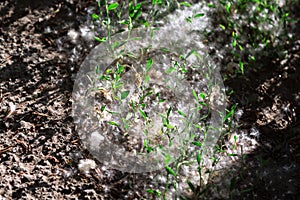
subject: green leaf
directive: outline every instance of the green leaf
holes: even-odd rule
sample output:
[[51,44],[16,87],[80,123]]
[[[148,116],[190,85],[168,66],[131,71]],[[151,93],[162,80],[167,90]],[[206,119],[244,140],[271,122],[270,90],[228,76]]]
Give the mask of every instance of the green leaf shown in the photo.
[[196,101],[198,101],[198,96],[195,91],[196,90],[192,89],[192,93]]
[[122,73],[125,68],[125,66],[121,65],[119,65],[118,61],[117,64],[117,73],[120,74]]
[[195,18],[199,18],[204,16],[204,13],[199,13],[197,14],[196,14],[192,17]]
[[227,156],[240,156],[237,154],[227,154]]
[[168,75],[169,74],[173,71],[177,69],[173,67],[171,67],[165,71]]
[[169,117],[172,109],[172,107],[169,107],[168,111],[167,109],[167,117]]
[[130,91],[125,91],[121,93],[121,100],[125,99],[129,94]]
[[161,196],[161,192],[159,190],[149,189],[145,191],[151,194],[155,194],[157,196],[155,197],[160,197]]
[[99,16],[97,14],[93,13],[92,12],[91,16],[93,20],[98,20],[99,18]]
[[119,82],[115,85],[117,90],[117,88],[121,88],[123,85],[123,83],[122,82]]
[[162,4],[162,0],[152,0],[152,5],[157,5],[161,6]]
[[99,81],[106,80],[110,80],[110,77],[105,75],[101,75],[98,79]]
[[201,101],[200,100],[199,104],[205,107],[208,105],[204,102],[202,101]]
[[197,162],[199,166],[201,162],[201,155],[199,151],[197,153]]
[[192,191],[193,192],[195,192],[195,188],[193,184],[194,183],[192,183],[188,180],[187,179],[187,183]]
[[231,11],[230,12],[231,8],[231,3],[229,3],[231,2],[227,3],[225,7],[226,7],[226,10],[229,15]]
[[220,24],[219,25],[222,30],[225,30],[226,28],[224,25]]
[[187,2],[182,2],[179,4],[187,7],[190,7],[192,5]]
[[132,17],[131,15],[132,21],[137,19],[141,16],[142,12],[142,11],[140,8],[138,11],[137,9],[137,13],[136,11]]
[[[123,42],[115,42],[112,44],[112,48],[115,49],[116,49],[126,44],[128,42],[124,41],[121,41]],[[122,51],[121,50],[121,52],[122,52]]]
[[135,113],[135,105],[133,100],[131,100],[131,106]]
[[232,35],[233,38],[237,38],[237,36],[235,32],[233,30]]
[[153,189],[149,189],[145,191],[149,193],[151,194],[154,194],[155,190]]
[[142,4],[140,3],[139,3],[133,8],[136,10],[140,9]]
[[153,94],[153,92],[151,90],[145,94],[144,97],[145,97],[149,96]]
[[99,42],[102,43],[100,42],[105,42],[106,41],[106,37],[100,38],[96,36],[94,36],[94,39]]
[[118,123],[117,123],[113,121],[112,121],[107,122],[111,125],[116,126],[118,126]]
[[125,128],[127,132],[129,128],[129,124],[127,123],[125,123]]
[[147,119],[147,115],[146,114],[143,110],[139,109],[139,111],[142,116],[145,120]]
[[163,47],[159,49],[165,53],[170,53],[171,51],[167,48]]
[[103,105],[102,107],[101,105],[100,111],[103,112],[105,110],[106,106],[107,105]]
[[202,126],[198,125],[199,124],[194,124],[195,127],[201,129],[202,129]]
[[229,117],[231,117],[233,115],[237,106],[237,104],[236,104],[232,106],[231,109],[226,115],[223,120],[224,123]]
[[113,3],[108,6],[108,10],[110,11],[111,10],[115,10],[118,6],[119,5],[116,1],[116,3]]
[[146,69],[148,72],[151,68],[153,63],[153,60],[151,58],[147,61],[146,65]]
[[213,3],[210,3],[206,5],[211,8],[215,8],[215,5]]
[[149,82],[150,78],[150,76],[148,75],[145,76],[145,81],[146,83]]
[[176,128],[168,123],[166,124],[165,124],[168,129],[173,129]]
[[106,111],[111,114],[119,114],[117,112],[111,111],[107,109]]
[[170,168],[171,167],[165,166],[165,168],[167,172],[175,177],[176,177],[176,173]]
[[198,95],[204,100],[206,96],[206,94],[202,92]]
[[146,149],[147,153],[151,153],[154,149],[153,148],[148,146],[147,148],[146,146]]
[[99,74],[100,72],[100,68],[97,64],[95,71],[96,74]]
[[182,116],[186,117],[187,115],[182,112],[182,111],[178,109],[177,112]]
[[165,157],[165,164],[167,165],[171,162],[171,158],[170,154],[167,154]]
[[149,28],[150,26],[149,22],[145,21],[143,23],[146,28]]
[[237,42],[236,39],[233,39],[232,44],[233,47],[236,47]]
[[164,126],[168,126],[166,125],[170,122],[168,120],[163,114],[159,113],[159,117],[160,115],[162,117],[162,121]]
[[[121,74],[114,74],[115,78],[115,81],[118,82],[119,81],[121,76],[119,75]],[[116,85],[116,84],[115,83],[115,85]]]
[[185,59],[186,59],[191,55],[195,53],[196,53],[196,49],[193,49],[186,55]]
[[244,66],[242,61],[239,61],[239,66],[242,74],[244,74]]
[[201,143],[197,141],[194,141],[191,143],[199,147],[202,147],[202,143]]
[[191,23],[192,21],[191,17],[187,17],[185,18],[187,22]]

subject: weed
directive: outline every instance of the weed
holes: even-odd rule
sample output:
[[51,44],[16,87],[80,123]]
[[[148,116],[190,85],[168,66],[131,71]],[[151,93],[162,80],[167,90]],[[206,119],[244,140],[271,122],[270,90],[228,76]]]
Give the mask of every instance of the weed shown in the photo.
[[281,7],[276,1],[252,0],[219,0],[218,5],[222,15],[223,22],[218,25],[226,34],[231,35],[231,52],[233,56],[232,60],[238,63],[240,73],[244,74],[245,66],[256,60],[255,52],[260,49],[273,47],[287,38],[286,27],[287,22],[292,21],[289,17],[289,13],[285,7]]
[[[210,123],[209,119],[221,118],[220,123],[227,126],[227,134],[231,134],[233,127],[233,117],[238,105],[233,105],[224,116],[222,112],[213,115],[214,107],[222,97],[218,91],[222,89],[216,86],[217,78],[210,81],[215,71],[198,49],[194,48],[179,53],[165,46],[153,45],[139,45],[146,40],[148,32],[154,40],[160,25],[158,21],[171,12],[179,8],[191,8],[191,2],[179,2],[175,0],[156,0],[140,2],[130,0],[128,4],[114,2],[110,3],[98,0],[98,5],[100,10],[99,14],[92,13],[91,17],[94,23],[98,22],[106,28],[106,37],[94,37],[97,42],[105,44],[112,56],[110,62],[106,66],[94,67],[97,80],[89,79],[99,97],[99,101],[95,105],[99,122],[108,139],[113,143],[124,147],[120,157],[127,158],[124,152],[130,152],[137,156],[143,156],[149,158],[147,164],[154,162],[162,162],[164,181],[164,189],[156,188],[147,189],[146,192],[158,198],[169,199],[172,187],[175,191],[175,196],[182,198],[189,196],[182,193],[189,190],[196,199],[204,195],[209,188],[208,179],[213,176],[216,167],[221,159],[221,154],[231,157],[239,156],[237,153],[225,153],[223,146],[214,144],[220,138],[213,138],[220,130]],[[218,4],[207,3],[207,7],[211,9],[223,9],[224,20],[218,25],[224,33],[230,34],[232,59],[238,63],[240,73],[244,74],[245,68],[250,61],[255,61],[255,50],[261,46],[266,47],[276,44],[282,35],[276,35],[271,31],[284,27],[289,20],[287,12],[275,3],[268,3],[258,0],[249,1],[243,0],[218,0]],[[186,23],[192,24],[194,20],[201,20],[206,14],[198,11],[185,18]],[[200,76],[189,89],[182,89],[187,83],[186,79],[191,77],[196,73]],[[182,173],[187,167],[192,171],[193,176],[181,181]],[[142,26],[151,31],[144,31],[145,35],[135,35],[135,30]],[[114,34],[127,30],[121,41],[115,41]],[[233,136],[233,152],[238,150],[238,136]],[[236,188],[237,181],[234,176],[230,182],[230,192]],[[201,80],[207,80],[205,87],[199,88]],[[192,65],[189,61],[194,59],[201,62]],[[183,42],[189,43],[189,39],[183,39]],[[175,38],[174,41],[181,40],[183,38]],[[277,19],[281,23],[276,25]],[[137,45],[127,45],[132,43]],[[138,137],[136,133],[141,133]],[[179,30],[170,30],[175,32]]]

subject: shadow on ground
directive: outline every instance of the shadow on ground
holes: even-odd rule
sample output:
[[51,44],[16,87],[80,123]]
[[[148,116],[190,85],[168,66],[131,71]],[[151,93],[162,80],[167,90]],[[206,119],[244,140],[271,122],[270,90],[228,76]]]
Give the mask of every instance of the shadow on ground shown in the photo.
[[[239,108],[244,111],[239,123],[241,125],[240,130],[249,135],[258,141],[258,148],[249,154],[247,154],[237,162],[241,162],[238,177],[231,176],[230,185],[231,194],[233,199],[297,199],[300,195],[300,175],[299,171],[300,167],[300,151],[299,147],[300,141],[300,58],[299,22],[300,17],[297,6],[291,9],[291,17],[297,20],[295,28],[293,31],[294,39],[290,41],[282,41],[277,47],[265,49],[263,51],[256,61],[248,66],[244,75],[237,75],[237,77],[228,79],[224,82],[225,86],[229,87],[234,93],[230,95],[230,104],[233,105],[237,103]],[[215,183],[213,178],[210,183]],[[282,57],[282,52],[286,53]],[[253,130],[257,130],[255,135]]]

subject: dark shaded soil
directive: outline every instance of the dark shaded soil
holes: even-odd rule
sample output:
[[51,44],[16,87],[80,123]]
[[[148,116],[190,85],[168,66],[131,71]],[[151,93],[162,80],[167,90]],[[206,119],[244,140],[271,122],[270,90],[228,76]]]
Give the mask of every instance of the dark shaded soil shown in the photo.
[[[300,121],[299,117],[300,111],[300,51],[299,28],[299,6],[291,9],[292,16],[297,20],[295,28],[292,33],[296,36],[294,41],[284,41],[275,49],[268,49],[268,56],[261,56],[254,65],[250,65],[246,75],[229,80],[224,83],[236,92],[231,96],[231,102],[236,102],[243,108],[245,112],[241,119],[241,129],[251,130],[252,127],[257,127],[261,134],[258,139],[260,146],[252,153],[246,156],[244,168],[236,184],[244,185],[246,182],[250,191],[246,191],[243,196],[248,199],[298,199],[300,195],[300,175],[299,171],[300,157],[299,150],[300,139],[299,135],[300,131]],[[282,57],[278,52],[284,50],[286,51],[286,56]]]
[[[132,175],[106,169],[99,163],[98,167],[89,174],[78,173],[77,166],[80,159],[91,157],[84,147],[75,131],[71,112],[71,97],[73,86],[72,78],[87,53],[97,43],[89,42],[80,37],[81,46],[76,44],[67,36],[70,29],[79,30],[80,26],[87,18],[90,6],[96,8],[96,1],[80,1],[75,4],[72,0],[56,1],[36,1],[32,0],[18,1],[13,0],[0,3],[0,120],[0,199],[126,199],[142,199],[144,190],[142,182],[147,182],[147,175]],[[258,127],[261,133],[259,139],[260,146],[254,153],[245,156],[244,168],[237,180],[236,187],[241,190],[245,190],[242,196],[236,197],[247,199],[295,199],[300,196],[299,173],[300,89],[300,37],[296,40],[281,46],[288,51],[288,57],[280,59],[275,50],[267,56],[259,58],[256,65],[250,68],[245,75],[228,79],[224,84],[235,91],[230,100],[231,105],[238,103],[240,108],[244,110],[242,118],[242,129],[250,131],[253,126]],[[51,32],[46,31],[51,26]],[[15,111],[10,112],[15,105]],[[294,33],[299,36],[299,32]]]
[[259,142],[259,148],[250,154],[246,155],[243,168],[236,184],[241,185],[245,192],[243,196],[247,199],[296,199],[299,194],[299,174],[299,164],[300,159],[299,148],[300,139],[299,135],[300,129],[299,117],[300,107],[300,90],[299,86],[300,82],[300,73],[299,46],[300,42],[298,40],[289,47],[288,58],[280,61],[273,57],[265,57],[258,61],[262,66],[256,66],[249,70],[245,76],[232,79],[227,81],[227,85],[232,88],[235,92],[231,97],[232,102],[236,102],[246,110],[241,118],[241,125],[240,129],[244,130],[253,131],[253,127],[257,127],[260,133],[258,136],[253,135]]

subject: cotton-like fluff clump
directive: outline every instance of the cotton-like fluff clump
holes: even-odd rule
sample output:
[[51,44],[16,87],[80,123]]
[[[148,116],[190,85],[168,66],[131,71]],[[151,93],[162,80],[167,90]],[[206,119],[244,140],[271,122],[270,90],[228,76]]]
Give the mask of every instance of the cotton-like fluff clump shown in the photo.
[[[153,105],[149,104],[147,108],[148,117],[152,120],[151,126],[143,127],[143,121],[134,121],[132,116],[127,117],[130,110],[127,100],[131,100],[134,102],[140,102],[138,94],[137,96],[138,84],[141,78],[134,73],[125,73],[122,77],[123,86],[124,91],[130,91],[128,97],[119,104],[111,103],[105,108],[114,111],[123,111],[121,118],[114,114],[112,120],[118,124],[123,124],[122,118],[126,117],[126,120],[130,121],[128,135],[134,136],[139,135],[146,136],[143,131],[146,129],[156,143],[162,142],[162,138],[155,136],[161,136],[158,133],[163,125],[161,117],[156,118],[157,115],[153,114],[165,113],[169,107],[177,108],[189,117],[184,118],[174,110],[171,114],[168,119],[171,125],[176,127],[172,145],[167,147],[166,151],[170,152],[172,158],[177,158],[180,149],[189,139],[194,130],[193,124],[200,118],[198,112],[193,113],[194,103],[191,86],[188,81],[182,80],[184,76],[183,77],[165,73],[172,63],[173,54],[160,55],[159,53],[152,57],[154,64],[149,72],[149,85],[153,80],[153,85],[157,85],[158,92],[163,89],[172,94],[166,103],[161,102]],[[104,151],[100,158],[98,153],[95,155],[101,162],[105,160],[110,161],[111,166],[119,167],[122,170],[132,171],[132,165],[128,155],[124,156],[124,153],[132,153],[134,158],[136,155],[132,152],[125,152],[125,147],[113,146],[106,136],[98,136],[100,134],[112,136],[116,142],[120,141],[119,131],[115,131],[110,127],[97,135],[93,127],[98,127],[99,123],[98,118],[94,117],[94,106],[97,101],[95,97],[93,88],[106,88],[108,91],[111,86],[110,81],[98,81],[98,75],[95,71],[95,66],[99,66],[100,73],[104,66],[108,66],[115,61],[115,55],[108,52],[107,43],[103,43],[96,47],[83,62],[75,81],[74,91],[76,99],[73,104],[73,116],[81,120],[76,120],[77,124],[77,129],[82,140],[89,149],[94,152],[99,152],[95,147]],[[148,30],[142,29],[134,29],[131,33],[131,38],[142,38],[142,40],[130,40],[125,46],[121,46],[117,51],[121,51],[123,48],[138,53],[140,48],[148,48],[150,45],[152,50],[160,50],[166,48],[177,55],[181,54],[185,56],[195,48],[199,54],[206,55],[208,48],[203,42],[204,37],[201,33],[208,24],[207,8],[202,4],[198,4],[185,10],[177,10],[165,19],[164,25],[154,32],[151,38]],[[206,79],[200,85],[196,85],[195,92],[199,93],[204,92],[209,95],[207,85],[215,83],[222,79],[217,77],[218,73],[214,73],[217,67],[206,60],[211,60],[203,56],[203,61],[194,55],[190,55],[187,59],[188,63],[195,67],[199,67],[196,70],[200,71],[198,79]],[[143,172],[158,169],[157,160],[161,153],[153,156],[145,162],[137,163],[135,168],[135,172]],[[124,32],[111,37],[112,43],[118,41],[128,38],[128,33]],[[81,26],[79,33],[81,38],[89,37],[89,26]],[[211,82],[206,76],[202,77],[200,75],[206,75],[207,67],[211,69],[213,76]],[[220,125],[215,123],[217,121],[215,115],[212,115],[210,125],[215,127]],[[75,31],[70,31],[68,35],[72,40],[77,37]],[[143,69],[137,68],[137,73],[144,73]],[[122,162],[111,161],[111,157],[116,158]],[[201,17],[197,18],[192,17],[198,14],[205,14]],[[134,145],[136,137],[131,138]],[[213,101],[219,106],[219,101]],[[191,22],[186,21],[187,18],[191,19]],[[216,94],[216,100],[220,100]],[[161,158],[161,163],[165,160]],[[83,167],[82,162],[79,166]]]
[[73,29],[72,29],[68,31],[68,34],[67,34],[73,43],[77,43],[79,37],[79,33]]
[[88,174],[91,169],[95,169],[96,168],[96,164],[94,160],[88,159],[83,159],[79,161],[78,167],[79,171],[84,173],[87,174]]
[[[167,16],[164,22],[165,26],[159,28],[161,29],[155,33],[153,40],[162,45],[173,46],[174,50],[178,50],[180,51],[184,48],[184,52],[179,53],[186,53],[190,51],[195,48],[202,51],[198,51],[199,54],[203,54],[206,50],[206,45],[203,44],[200,35],[196,32],[201,32],[207,27],[209,18],[207,16],[207,8],[202,4],[197,4],[192,7],[186,8],[183,10],[178,10],[174,12],[174,14]],[[192,18],[191,22],[187,22],[187,18],[190,18],[200,13],[204,13],[204,16],[200,18]]]
[[250,132],[250,136],[252,136],[257,139],[260,137],[260,133],[258,129],[254,127],[252,127]]
[[81,36],[86,40],[89,41],[93,41],[93,39],[95,35],[93,31],[90,27],[86,26],[81,26],[80,29]]

